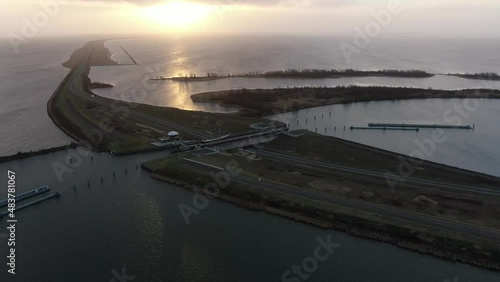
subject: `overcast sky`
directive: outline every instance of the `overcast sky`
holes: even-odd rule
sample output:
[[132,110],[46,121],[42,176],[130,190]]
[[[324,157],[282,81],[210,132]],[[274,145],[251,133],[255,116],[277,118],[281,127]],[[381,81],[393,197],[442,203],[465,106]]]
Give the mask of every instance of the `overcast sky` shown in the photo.
[[[310,34],[353,34],[356,27],[362,29],[375,20],[374,13],[385,15],[392,0],[194,0],[5,0],[1,0],[0,36],[5,37],[14,34],[29,34],[31,24],[35,27],[37,36],[46,36],[80,34],[108,34],[169,33],[187,33],[191,32],[214,33],[265,33]],[[500,37],[500,0],[400,0],[401,7],[396,14],[391,12],[390,21],[380,29],[385,34],[412,34],[437,36],[484,37]],[[44,9],[40,3],[54,4],[58,1],[55,8]]]

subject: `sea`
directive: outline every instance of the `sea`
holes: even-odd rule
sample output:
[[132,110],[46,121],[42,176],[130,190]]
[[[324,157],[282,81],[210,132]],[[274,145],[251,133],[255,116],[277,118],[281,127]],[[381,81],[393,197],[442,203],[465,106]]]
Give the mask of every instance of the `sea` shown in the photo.
[[[179,210],[182,205],[194,205],[196,195],[179,187],[158,182],[136,166],[143,161],[156,158],[164,154],[152,153],[123,157],[114,157],[105,153],[84,156],[75,163],[68,163],[68,150],[0,163],[1,181],[6,188],[0,190],[0,199],[7,195],[7,170],[15,171],[19,193],[47,184],[52,191],[61,193],[61,197],[17,212],[16,245],[16,277],[7,273],[7,219],[0,220],[0,281],[120,281],[124,274],[136,281],[282,281],[283,274],[310,259],[321,240],[329,240],[338,245],[334,252],[307,274],[307,281],[500,281],[498,273],[401,249],[391,245],[318,228],[261,212],[251,211],[214,199],[187,223]],[[234,112],[235,108],[193,103],[188,96],[199,92],[228,89],[352,85],[376,85],[450,89],[483,88],[500,89],[500,82],[469,80],[441,75],[423,79],[407,79],[375,77],[330,79],[254,79],[234,78],[185,84],[169,81],[149,81],[151,77],[217,72],[222,74],[295,68],[350,68],[366,70],[389,69],[417,69],[439,74],[462,72],[500,72],[499,40],[423,38],[409,35],[381,36],[348,61],[338,46],[353,39],[348,37],[254,36],[215,35],[211,36],[165,36],[113,39],[106,43],[119,65],[91,68],[91,80],[114,84],[115,88],[95,90],[101,96],[161,106],[212,112]],[[418,100],[370,102],[320,107],[268,117],[289,123],[292,129],[306,129],[406,154],[421,150],[429,160],[499,176],[500,150],[497,145],[499,138],[500,100],[425,99]],[[0,44],[0,94],[2,101],[0,108],[0,157],[68,144],[72,141],[54,125],[46,113],[46,103],[68,70],[60,65],[74,51],[91,37],[33,39],[16,54],[6,40]],[[349,130],[350,125],[365,126],[370,122],[433,123],[455,123],[475,125],[475,130],[444,130],[448,141],[437,144],[428,154],[419,145],[432,137],[432,130],[409,132]],[[72,168],[59,177],[54,168],[61,164]],[[468,109],[463,116],[455,111],[457,105]],[[133,65],[124,48],[138,64]]]

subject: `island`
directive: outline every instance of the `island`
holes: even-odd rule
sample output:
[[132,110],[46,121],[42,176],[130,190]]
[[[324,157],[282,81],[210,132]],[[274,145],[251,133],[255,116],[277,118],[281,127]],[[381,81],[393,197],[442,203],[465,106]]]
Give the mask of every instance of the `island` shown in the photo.
[[352,77],[387,77],[410,78],[427,78],[432,77],[435,75],[419,70],[376,70],[370,71],[349,69],[341,70],[337,70],[333,69],[329,70],[321,69],[289,69],[287,70],[260,72],[252,72],[232,74],[228,74],[208,73],[204,76],[199,76],[193,73],[186,75],[180,75],[177,77],[156,77],[151,80],[169,80],[181,82],[189,82],[206,81],[230,78],[266,78],[270,79],[275,78],[291,78],[296,79],[300,78],[317,79],[333,78]]
[[336,87],[304,87],[269,89],[245,89],[218,91],[195,94],[191,96],[192,100],[196,102],[207,102],[218,103],[222,105],[240,107],[240,115],[245,116],[263,116],[313,107],[328,105],[360,102],[390,100],[437,98],[500,98],[500,90],[484,89],[454,90],[445,90],[410,88],[381,87],[375,86],[368,87],[354,86],[340,86]]
[[496,74],[498,73],[483,72],[481,73],[463,73],[465,74],[457,73],[450,73],[446,75],[453,76],[454,76],[467,79],[484,80],[500,81],[500,75]]

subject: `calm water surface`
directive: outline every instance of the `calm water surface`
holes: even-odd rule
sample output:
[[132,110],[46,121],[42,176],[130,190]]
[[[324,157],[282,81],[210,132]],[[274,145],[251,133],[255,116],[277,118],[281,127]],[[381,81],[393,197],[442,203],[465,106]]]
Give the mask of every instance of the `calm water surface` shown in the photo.
[[123,64],[132,63],[121,47],[125,48],[140,65],[97,67],[92,68],[91,75],[92,80],[111,82],[116,88],[95,90],[101,95],[112,98],[122,98],[129,101],[193,110],[214,111],[228,111],[222,108],[213,108],[193,103],[189,96],[198,92],[246,88],[265,88],[309,86],[368,85],[417,87],[442,89],[491,88],[500,89],[500,81],[493,82],[472,80],[443,76],[421,79],[388,78],[378,77],[328,79],[255,79],[235,78],[204,82],[184,83],[164,81],[155,83],[154,87],[148,88],[147,95],[142,95],[138,98],[133,95],[122,95],[132,93],[138,88],[143,88],[143,80],[153,76],[164,76],[168,77],[194,73],[198,75],[214,72],[222,74],[299,68],[341,69],[350,68],[367,70],[380,69],[418,69],[437,74],[456,72],[500,72],[500,58],[497,54],[497,50],[500,46],[500,40],[462,40],[421,38],[406,36],[395,38],[383,37],[376,40],[359,54],[353,57],[351,62],[347,62],[339,48],[339,43],[350,38],[336,37],[318,37],[264,36],[248,37],[228,36],[202,37],[155,37],[110,41],[106,44],[114,54],[114,59]]
[[47,113],[47,102],[68,71],[67,69],[62,67],[61,63],[68,59],[72,52],[86,41],[82,38],[69,38],[67,39],[38,39],[30,40],[29,44],[20,47],[19,53],[15,53],[8,43],[0,40],[0,132],[2,136],[0,144],[0,156],[12,155],[19,152],[34,151],[69,144],[72,140],[54,125]]
[[[337,137],[407,155],[415,151],[424,152],[425,159],[458,167],[490,174],[500,176],[500,148],[497,143],[500,138],[500,128],[498,124],[500,117],[500,100],[476,99],[419,99],[413,100],[366,102],[341,105],[334,105],[307,109],[268,117],[289,124],[291,129],[304,129],[324,135]],[[437,143],[433,146],[429,145],[421,146],[432,137],[435,129],[422,129],[417,132],[413,131],[351,130],[347,129],[352,125],[366,127],[370,122],[381,123],[395,123],[450,124],[475,125],[475,130],[443,129],[446,139],[445,143]],[[460,111],[455,111],[455,107],[460,107],[464,110],[461,116]]]
[[[107,45],[113,53],[113,58],[123,64],[130,64],[130,60],[120,47],[124,47],[140,64],[92,68],[91,75],[93,80],[113,83],[116,88],[95,90],[100,94],[107,97],[157,105],[215,112],[232,112],[236,109],[210,104],[194,104],[190,98],[191,94],[206,91],[245,88],[264,88],[306,86],[367,85],[401,86],[450,89],[473,88],[500,88],[500,82],[485,82],[440,76],[426,79],[362,78],[308,80],[272,79],[241,79],[237,78],[187,84],[163,81],[155,84],[146,80],[152,75],[175,76],[179,74],[195,73],[201,76],[207,72],[228,73],[275,70],[290,68],[314,68],[399,69],[420,69],[435,73],[462,72],[500,72],[500,59],[497,55],[500,44],[500,40],[461,40],[426,38],[403,36],[397,38],[381,37],[375,40],[348,64],[339,48],[339,43],[352,38],[329,37],[256,36],[252,37],[228,36],[201,37],[148,37],[110,41]],[[46,114],[46,103],[67,72],[61,65],[75,49],[80,48],[85,41],[96,38],[75,37],[63,39],[51,38],[31,40],[16,55],[7,41],[0,41],[0,100],[0,132],[4,135],[0,144],[0,156],[11,155],[21,151],[37,150],[68,144],[71,140],[56,127]],[[136,90],[146,90],[144,95],[129,95]],[[144,88],[144,78],[148,83]]]
[[[283,272],[312,255],[319,237],[326,239],[328,235],[340,246],[329,259],[321,263],[308,281],[433,281],[440,282],[457,278],[461,281],[499,281],[498,273],[414,253],[389,245],[317,228],[260,212],[250,211],[216,200],[211,200],[208,206],[187,225],[180,214],[178,206],[182,203],[191,205],[194,194],[177,187],[155,181],[143,171],[135,169],[135,165],[142,160],[158,157],[158,153],[118,158],[105,154],[95,154],[92,162],[88,157],[71,173],[64,174],[63,182],[59,182],[51,167],[52,162],[65,162],[66,151],[0,164],[0,171],[13,170],[17,173],[19,191],[25,191],[43,184],[49,185],[53,191],[60,191],[63,196],[17,212],[17,273],[14,279],[2,269],[0,281],[111,281],[113,268],[120,272],[125,264],[127,274],[137,276],[136,281],[280,281]],[[0,245],[0,253],[6,255],[7,247],[4,241]],[[1,233],[7,225],[4,218],[0,224]],[[0,181],[6,183],[6,173],[1,174]],[[0,263],[5,266],[6,257],[2,254]],[[1,189],[0,195],[5,198],[5,189]],[[101,174],[104,178],[104,184],[99,183]],[[91,187],[86,187],[90,177]],[[118,177],[113,180],[113,171]]]

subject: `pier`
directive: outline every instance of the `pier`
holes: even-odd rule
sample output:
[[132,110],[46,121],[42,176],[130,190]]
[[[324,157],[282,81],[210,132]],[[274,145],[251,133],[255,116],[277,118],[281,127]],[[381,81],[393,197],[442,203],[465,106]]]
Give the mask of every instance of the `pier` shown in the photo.
[[474,126],[466,125],[453,125],[431,124],[409,124],[401,123],[403,124],[383,123],[369,123],[368,126],[371,127],[393,128],[430,128],[435,129],[439,128],[442,129],[463,129],[470,130],[475,128],[475,124]]
[[[15,201],[18,202],[35,196],[46,192],[50,191],[49,187],[47,186],[42,186],[33,190],[22,193],[15,196]],[[5,200],[0,201],[0,208],[3,207],[7,206],[8,202],[8,199],[3,199]]]
[[351,130],[357,129],[366,130],[395,130],[412,131],[417,131],[417,132],[421,129],[414,127],[374,127],[376,126],[362,127],[352,126],[348,128]]
[[[25,204],[23,205],[16,206],[15,209],[16,213],[19,210],[35,205],[49,199],[56,197],[60,197],[60,193],[59,192],[55,192],[55,193],[33,201]],[[0,214],[0,218],[2,218],[10,213],[11,212],[7,211],[5,212],[1,212]]]
[[129,57],[133,63],[134,65],[138,65],[138,64],[135,60],[129,53],[130,52],[127,52],[124,48],[120,46],[120,47]]

